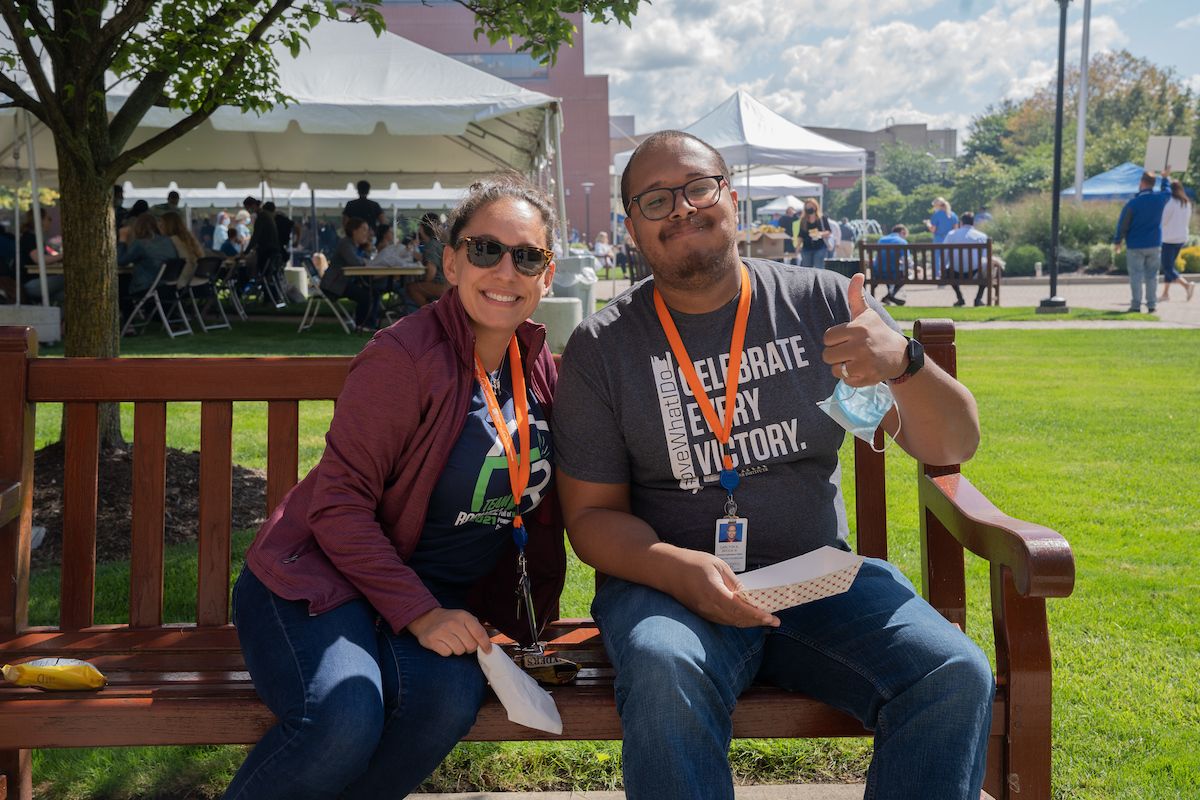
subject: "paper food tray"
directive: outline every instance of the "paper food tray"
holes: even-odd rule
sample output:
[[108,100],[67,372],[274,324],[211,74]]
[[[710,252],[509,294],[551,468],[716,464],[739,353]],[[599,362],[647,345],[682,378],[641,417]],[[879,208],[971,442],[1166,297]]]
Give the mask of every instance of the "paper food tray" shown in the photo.
[[863,561],[862,556],[825,546],[804,555],[739,575],[743,588],[738,595],[751,604],[769,613],[845,592],[850,588]]

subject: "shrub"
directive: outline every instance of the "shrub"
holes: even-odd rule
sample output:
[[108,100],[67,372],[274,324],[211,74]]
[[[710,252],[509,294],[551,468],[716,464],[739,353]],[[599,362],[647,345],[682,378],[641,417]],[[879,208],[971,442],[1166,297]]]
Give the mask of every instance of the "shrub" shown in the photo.
[[[980,227],[1005,249],[1022,245],[1036,245],[1043,253],[1049,252],[1051,243],[1050,200],[1048,194],[998,206],[992,211],[993,219]],[[1089,202],[1079,206],[1065,201],[1060,207],[1060,248],[1086,251],[1096,243],[1110,242],[1116,220],[1122,207],[1120,203],[1101,203]]]
[[1113,257],[1111,245],[1099,244],[1095,244],[1089,250],[1089,272],[1106,272],[1112,268],[1113,264]]
[[1181,272],[1196,273],[1200,273],[1200,246],[1193,246],[1182,249],[1176,262],[1177,269]]
[[1084,253],[1076,250],[1060,246],[1058,253],[1058,269],[1059,273],[1068,272],[1075,272],[1082,268],[1084,261]]
[[1045,262],[1045,258],[1041,249],[1036,246],[1028,244],[1022,244],[1006,252],[1006,263],[1005,272],[1006,276],[1029,276],[1034,274],[1034,262]]

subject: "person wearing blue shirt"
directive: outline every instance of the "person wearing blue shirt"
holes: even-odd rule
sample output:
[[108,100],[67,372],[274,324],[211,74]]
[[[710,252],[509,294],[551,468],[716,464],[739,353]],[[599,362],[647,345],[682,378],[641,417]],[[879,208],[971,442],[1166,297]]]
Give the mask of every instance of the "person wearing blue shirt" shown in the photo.
[[[925,220],[926,227],[933,235],[932,240],[935,245],[944,242],[948,234],[957,227],[959,220],[957,215],[953,212],[949,203],[944,197],[937,197],[933,203],[934,211],[929,220]],[[940,279],[943,265],[942,253],[934,252],[934,276]]]
[[[965,263],[961,264],[962,270],[948,269],[952,287],[956,295],[955,306],[965,306],[965,301],[959,286],[961,280],[978,278],[980,270],[980,254],[976,251],[963,254]],[[949,232],[944,241],[949,244],[985,244],[990,237],[974,228],[975,216],[970,212],[964,212],[961,217],[959,227]],[[987,287],[985,283],[980,283],[974,301],[974,306],[984,306],[983,296]]]
[[[887,304],[893,303],[902,307],[906,301],[898,297],[898,292],[905,282],[907,275],[908,250],[889,249],[879,252],[874,267],[876,275],[886,281],[888,290],[881,302]],[[902,224],[897,224],[892,228],[892,232],[879,238],[878,245],[907,245],[908,228]]]
[[1157,296],[1157,279],[1161,258],[1162,231],[1161,224],[1164,207],[1171,198],[1169,165],[1163,171],[1159,190],[1154,192],[1155,176],[1150,172],[1144,172],[1139,183],[1139,192],[1125,204],[1119,217],[1113,241],[1115,252],[1119,253],[1123,241],[1127,249],[1126,263],[1131,289],[1131,302],[1128,313],[1140,313],[1144,289],[1148,313],[1155,313]]

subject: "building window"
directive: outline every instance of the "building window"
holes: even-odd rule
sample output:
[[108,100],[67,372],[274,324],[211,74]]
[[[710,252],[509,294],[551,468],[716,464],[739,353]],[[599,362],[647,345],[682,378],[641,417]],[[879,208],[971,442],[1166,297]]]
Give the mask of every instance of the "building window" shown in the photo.
[[506,80],[531,80],[546,79],[550,76],[548,66],[541,64],[525,53],[446,53],[451,57],[463,63]]

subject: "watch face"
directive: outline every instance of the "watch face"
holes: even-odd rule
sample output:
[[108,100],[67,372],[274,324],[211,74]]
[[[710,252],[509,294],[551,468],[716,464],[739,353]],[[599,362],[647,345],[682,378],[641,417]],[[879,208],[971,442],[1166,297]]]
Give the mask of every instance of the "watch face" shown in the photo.
[[907,354],[909,359],[909,363],[905,373],[907,376],[913,374],[923,367],[924,361],[924,352],[923,347],[919,341],[910,338],[907,347]]

